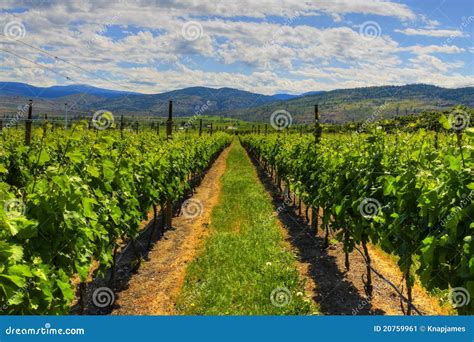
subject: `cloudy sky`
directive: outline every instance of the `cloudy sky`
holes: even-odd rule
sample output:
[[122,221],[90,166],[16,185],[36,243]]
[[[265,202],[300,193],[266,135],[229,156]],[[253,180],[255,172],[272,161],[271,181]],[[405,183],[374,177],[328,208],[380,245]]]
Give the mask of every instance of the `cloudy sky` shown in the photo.
[[41,86],[81,83],[105,88],[155,93],[192,86],[231,87],[267,94],[285,92],[290,93],[391,84],[425,83],[448,87],[474,86],[474,2],[470,0],[421,0],[417,1],[347,0],[237,0],[175,1],[171,0],[69,1],[30,0],[18,1],[0,0],[0,81],[16,81]]

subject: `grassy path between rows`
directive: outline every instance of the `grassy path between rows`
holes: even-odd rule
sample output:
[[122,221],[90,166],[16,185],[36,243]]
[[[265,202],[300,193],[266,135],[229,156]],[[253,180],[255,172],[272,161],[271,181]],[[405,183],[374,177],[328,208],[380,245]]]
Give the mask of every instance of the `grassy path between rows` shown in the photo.
[[200,254],[188,267],[184,285],[177,302],[177,309],[184,314],[225,315],[283,315],[311,314],[317,311],[314,305],[304,294],[304,284],[296,267],[296,257],[285,242],[285,237],[273,214],[274,210],[269,197],[258,179],[253,166],[239,142],[235,141],[232,146],[227,161],[227,168],[222,179],[222,187],[219,204],[215,207],[211,215],[210,234]]

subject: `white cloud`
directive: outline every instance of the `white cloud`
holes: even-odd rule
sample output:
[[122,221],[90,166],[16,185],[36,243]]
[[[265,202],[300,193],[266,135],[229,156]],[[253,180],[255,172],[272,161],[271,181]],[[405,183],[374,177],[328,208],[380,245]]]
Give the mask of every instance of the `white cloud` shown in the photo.
[[409,28],[401,30],[395,28],[395,32],[398,32],[407,35],[419,35],[435,37],[462,37],[464,36],[463,32],[462,32],[458,30],[451,30],[429,29],[418,29]]
[[[399,18],[404,20],[417,18],[415,13],[403,4],[385,0],[341,0],[337,1],[317,0],[308,1],[292,0],[262,0],[258,1],[250,0],[190,0],[122,0],[114,3],[108,0],[95,0],[93,1],[75,1],[62,3],[58,1],[28,1],[28,7],[39,9],[55,10],[59,5],[64,11],[84,14],[119,11],[128,12],[137,12],[164,11],[171,17],[181,16],[185,13],[190,16],[219,16],[229,18],[239,16],[254,18],[263,18],[267,16],[281,16],[286,17],[293,16],[296,12],[303,16],[321,13],[332,15],[353,13],[368,14]],[[1,4],[5,9],[25,6],[25,1],[19,0]],[[55,17],[60,21],[65,17],[59,15]]]
[[432,71],[439,72],[446,72],[452,69],[455,69],[463,66],[463,62],[454,62],[450,63],[444,62],[438,58],[430,55],[421,55],[414,58],[410,60],[415,67],[432,69]]
[[[47,49],[53,54],[80,66],[88,73],[50,57],[21,44],[0,39],[3,48],[27,57],[46,67],[53,67],[57,72],[70,77],[73,83],[86,83],[101,87],[155,93],[191,86],[234,87],[269,94],[282,91],[298,93],[314,90],[325,90],[346,87],[423,82],[447,86],[473,84],[472,76],[453,72],[462,62],[447,63],[431,54],[436,53],[452,54],[466,52],[463,48],[453,45],[437,45],[401,47],[384,28],[382,36],[369,41],[359,34],[359,30],[347,26],[343,16],[349,13],[389,16],[403,20],[415,19],[416,15],[406,5],[385,1],[302,1],[298,0],[226,1],[142,1],[124,0],[113,3],[101,0],[92,2],[50,3],[32,8],[24,13],[4,14],[3,20],[22,20],[27,26],[25,42]],[[52,85],[62,77],[25,61],[0,51],[2,79],[28,82],[37,85]],[[335,27],[320,28],[302,24],[297,14],[304,16],[329,14],[336,23]],[[185,40],[180,29],[189,20],[198,21],[203,27],[203,36],[193,41]],[[105,34],[107,27],[113,24],[127,34],[115,39]],[[401,51],[414,53],[415,58],[405,62],[401,56]],[[270,16],[284,17],[280,22],[261,20]],[[238,20],[235,16],[252,18],[244,21]],[[451,30],[423,30],[441,32]],[[200,64],[205,60],[207,68]]]
[[437,27],[442,24],[439,21],[430,19],[426,16],[424,15],[420,15],[420,18],[422,22],[426,24],[426,28],[428,29],[432,29]]
[[467,50],[464,49],[454,45],[432,45],[426,46],[414,45],[416,46],[412,46],[405,48],[399,49],[402,51],[409,51],[413,53],[418,55],[422,55],[434,53],[441,53],[452,54],[461,53]]

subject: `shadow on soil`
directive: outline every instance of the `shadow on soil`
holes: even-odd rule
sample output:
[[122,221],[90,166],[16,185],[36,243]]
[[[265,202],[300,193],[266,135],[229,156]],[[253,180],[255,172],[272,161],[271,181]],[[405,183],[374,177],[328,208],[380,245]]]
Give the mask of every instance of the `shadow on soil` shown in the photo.
[[[151,218],[142,229],[141,233],[136,239],[127,243],[116,255],[116,266],[108,269],[103,277],[96,277],[91,281],[78,286],[76,293],[77,302],[71,307],[70,315],[107,315],[112,313],[112,311],[120,307],[116,300],[122,291],[126,290],[129,286],[130,281],[133,275],[137,273],[141,265],[149,259],[148,256],[156,242],[167,238],[164,234],[166,230],[175,230],[173,227],[166,229],[162,212],[157,212],[156,219]],[[213,158],[208,168],[190,180],[190,188],[185,194],[181,200],[174,204],[173,209],[173,216],[179,216],[181,213],[181,207],[184,201],[193,195],[194,189],[200,184],[206,173],[212,166],[223,150]]]
[[268,193],[270,194],[279,219],[288,231],[293,246],[297,248],[299,260],[310,265],[309,270],[309,276],[314,280],[316,287],[313,294],[313,298],[319,306],[321,314],[328,315],[382,315],[386,313],[383,310],[373,309],[369,301],[366,297],[362,297],[352,283],[346,279],[345,272],[341,272],[336,262],[335,257],[328,255],[326,248],[324,246],[324,239],[311,232],[311,228],[304,218],[296,214],[295,206],[285,204],[279,191],[270,178],[255,159],[249,154],[250,158],[257,170],[258,176]]

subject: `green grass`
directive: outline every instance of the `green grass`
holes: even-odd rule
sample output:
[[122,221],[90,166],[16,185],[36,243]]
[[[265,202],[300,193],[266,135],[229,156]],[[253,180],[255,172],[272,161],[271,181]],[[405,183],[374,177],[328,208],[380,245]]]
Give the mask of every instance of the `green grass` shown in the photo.
[[[316,313],[317,309],[304,294],[304,284],[295,266],[295,256],[285,245],[283,233],[276,223],[271,202],[257,176],[242,146],[237,141],[231,148],[227,162],[227,169],[223,176],[220,203],[213,209],[210,229],[211,233],[200,255],[188,267],[184,287],[178,299],[178,310],[184,314],[225,315],[291,315]],[[278,306],[273,304],[271,299],[272,291],[277,303],[286,305]],[[282,296],[275,295],[281,289]]]

